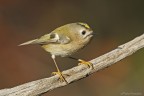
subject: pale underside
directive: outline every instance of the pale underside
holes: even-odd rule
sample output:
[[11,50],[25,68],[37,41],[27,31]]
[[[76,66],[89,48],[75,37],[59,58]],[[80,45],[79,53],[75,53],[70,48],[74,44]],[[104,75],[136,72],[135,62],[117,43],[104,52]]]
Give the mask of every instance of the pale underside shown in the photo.
[[41,46],[44,48],[44,49],[52,55],[64,57],[69,56],[81,49],[86,45],[88,44],[84,44],[89,42],[82,43],[79,43],[77,40],[77,42],[73,42],[66,44],[53,44],[53,43]]

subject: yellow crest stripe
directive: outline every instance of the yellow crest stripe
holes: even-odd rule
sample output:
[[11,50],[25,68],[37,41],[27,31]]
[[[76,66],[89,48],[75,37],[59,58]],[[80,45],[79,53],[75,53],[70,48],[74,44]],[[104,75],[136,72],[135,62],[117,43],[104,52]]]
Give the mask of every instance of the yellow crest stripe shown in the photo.
[[88,24],[79,22],[78,24],[82,25],[83,26],[88,29],[90,29],[90,26]]

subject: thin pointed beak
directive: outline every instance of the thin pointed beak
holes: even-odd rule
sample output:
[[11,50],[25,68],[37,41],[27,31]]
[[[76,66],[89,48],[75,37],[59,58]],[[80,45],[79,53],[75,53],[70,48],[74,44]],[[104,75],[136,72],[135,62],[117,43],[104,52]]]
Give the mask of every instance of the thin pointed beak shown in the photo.
[[96,33],[92,33],[92,35],[96,35]]

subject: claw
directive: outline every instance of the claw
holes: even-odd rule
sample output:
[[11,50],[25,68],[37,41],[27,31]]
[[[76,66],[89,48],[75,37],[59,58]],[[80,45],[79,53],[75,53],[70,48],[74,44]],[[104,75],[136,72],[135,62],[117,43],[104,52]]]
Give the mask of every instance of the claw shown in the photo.
[[84,64],[88,66],[90,68],[91,66],[93,70],[94,68],[94,67],[92,63],[90,62],[85,61],[81,59],[77,60],[81,63],[78,63],[78,65]]
[[67,85],[68,83],[61,72],[59,71],[57,72],[52,72],[52,75],[58,75],[59,76],[59,80],[62,82],[66,82]]

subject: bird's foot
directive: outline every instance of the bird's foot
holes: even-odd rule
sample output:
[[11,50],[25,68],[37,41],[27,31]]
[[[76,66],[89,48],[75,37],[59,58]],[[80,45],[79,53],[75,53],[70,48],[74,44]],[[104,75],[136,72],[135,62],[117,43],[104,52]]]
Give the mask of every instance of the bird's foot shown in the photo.
[[90,66],[93,70],[94,68],[94,67],[92,63],[90,62],[85,61],[81,59],[78,59],[79,62],[81,62],[77,64],[79,65],[83,64],[88,66],[90,69]]
[[57,71],[59,72],[52,72],[52,75],[58,75],[59,76],[59,80],[62,82],[66,82],[64,83],[68,84],[67,80],[65,79],[62,73],[63,72]]

